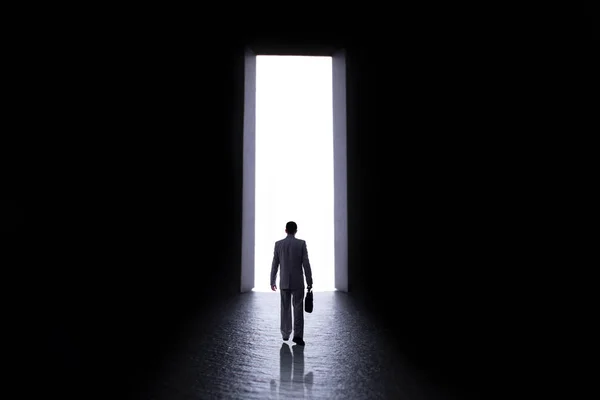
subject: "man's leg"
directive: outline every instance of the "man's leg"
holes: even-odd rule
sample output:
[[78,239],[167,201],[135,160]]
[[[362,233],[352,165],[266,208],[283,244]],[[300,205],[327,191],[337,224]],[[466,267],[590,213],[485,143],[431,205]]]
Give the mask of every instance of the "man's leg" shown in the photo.
[[292,330],[291,298],[292,292],[289,290],[284,290],[280,289],[281,297],[281,321],[280,328],[283,340],[287,340],[291,334]]
[[294,319],[294,337],[303,338],[304,308],[303,302],[304,296],[304,289],[293,290],[293,297]]

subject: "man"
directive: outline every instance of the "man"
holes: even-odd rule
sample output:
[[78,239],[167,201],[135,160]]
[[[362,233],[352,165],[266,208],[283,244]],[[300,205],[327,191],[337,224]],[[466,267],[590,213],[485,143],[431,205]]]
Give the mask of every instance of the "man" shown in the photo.
[[281,333],[284,341],[288,341],[292,331],[292,318],[291,307],[293,302],[294,322],[294,330],[293,343],[304,346],[303,335],[303,317],[304,309],[303,305],[304,295],[304,275],[306,275],[306,281],[309,291],[312,287],[313,281],[305,240],[295,239],[297,224],[291,221],[286,224],[287,237],[276,242],[275,246],[270,279],[271,289],[276,292],[277,288],[275,281],[279,266],[281,266],[280,277],[281,309]]

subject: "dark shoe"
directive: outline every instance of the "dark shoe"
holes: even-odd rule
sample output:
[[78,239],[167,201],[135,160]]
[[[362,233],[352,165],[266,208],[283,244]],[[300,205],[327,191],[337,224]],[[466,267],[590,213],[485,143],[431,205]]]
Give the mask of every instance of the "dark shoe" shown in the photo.
[[305,343],[302,338],[296,337],[294,337],[293,340],[293,342],[299,345],[304,346],[305,344]]

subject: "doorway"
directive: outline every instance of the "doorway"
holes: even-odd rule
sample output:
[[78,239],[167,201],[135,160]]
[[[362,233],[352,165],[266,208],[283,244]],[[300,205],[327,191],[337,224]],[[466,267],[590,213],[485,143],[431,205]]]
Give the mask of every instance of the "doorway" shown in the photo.
[[286,222],[295,221],[298,225],[297,237],[306,241],[312,268],[315,291],[348,290],[347,257],[346,144],[345,80],[345,58],[343,52],[320,56],[257,54],[248,49],[246,56],[245,75],[244,124],[242,271],[241,292],[252,290],[270,292],[269,279],[275,241],[282,239],[286,236],[284,231]]

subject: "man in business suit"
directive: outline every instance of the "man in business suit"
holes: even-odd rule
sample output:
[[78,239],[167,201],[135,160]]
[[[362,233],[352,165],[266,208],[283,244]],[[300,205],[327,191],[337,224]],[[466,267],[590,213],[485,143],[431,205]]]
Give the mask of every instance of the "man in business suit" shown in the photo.
[[303,305],[304,295],[304,275],[306,275],[306,282],[310,291],[313,283],[312,273],[308,256],[306,241],[294,238],[298,228],[295,222],[291,221],[286,224],[287,237],[275,243],[274,255],[270,278],[271,289],[276,292],[277,288],[275,281],[278,270],[280,266],[281,319],[281,333],[284,341],[288,341],[292,331],[292,312],[291,307],[293,301],[294,323],[294,332],[293,341],[299,345],[304,345],[303,337],[304,309]]

